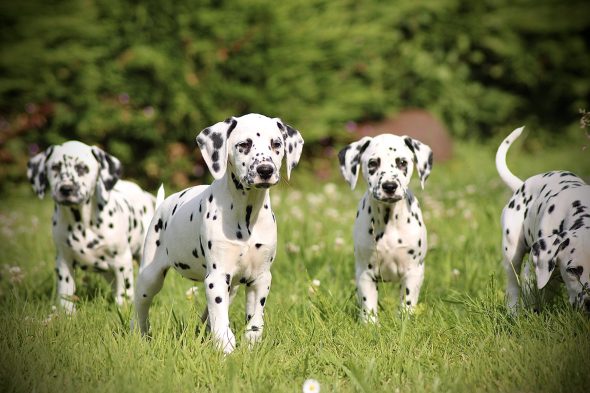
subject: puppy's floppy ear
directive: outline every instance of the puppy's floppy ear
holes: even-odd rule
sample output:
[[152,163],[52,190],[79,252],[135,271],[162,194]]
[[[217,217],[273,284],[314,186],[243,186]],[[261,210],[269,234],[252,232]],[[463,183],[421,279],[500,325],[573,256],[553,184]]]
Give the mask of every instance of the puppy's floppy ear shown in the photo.
[[537,279],[537,286],[540,290],[547,284],[557,264],[561,251],[566,249],[570,244],[570,240],[566,232],[566,236],[559,236],[563,234],[555,234],[538,240],[531,246],[531,255]]
[[112,190],[119,179],[120,179],[122,167],[120,161],[115,157],[105,152],[97,146],[92,146],[91,149],[93,155],[100,166],[99,173],[99,177],[96,191],[99,198],[106,203],[108,200],[110,191]]
[[227,167],[228,152],[227,145],[227,140],[236,126],[238,121],[233,117],[230,117],[223,122],[219,122],[212,126],[206,128],[197,135],[196,141],[201,151],[203,157],[214,178],[219,179],[225,174]]
[[276,123],[282,134],[284,144],[285,156],[287,167],[286,169],[287,179],[289,179],[291,170],[295,168],[298,163],[301,156],[304,142],[300,132],[289,125],[284,123],[279,118],[275,118]]
[[430,173],[433,165],[433,154],[431,148],[427,145],[417,140],[407,136],[403,136],[405,144],[407,145],[409,149],[413,152],[415,165],[418,170],[420,180],[422,189],[424,188],[424,184]]
[[43,152],[38,153],[27,162],[27,176],[34,190],[39,198],[42,199],[45,194],[45,190],[48,185],[46,162],[50,157],[53,152],[54,147],[50,146]]
[[120,179],[122,166],[119,160],[115,157],[105,152],[98,147],[92,145],[92,153],[100,166],[99,176],[106,190],[108,191],[112,190],[118,180]]
[[358,173],[360,170],[359,165],[362,154],[368,146],[372,139],[373,138],[367,136],[362,138],[358,141],[352,143],[345,147],[339,152],[338,157],[339,159],[341,172],[346,181],[350,184],[352,190],[354,189],[358,178]]

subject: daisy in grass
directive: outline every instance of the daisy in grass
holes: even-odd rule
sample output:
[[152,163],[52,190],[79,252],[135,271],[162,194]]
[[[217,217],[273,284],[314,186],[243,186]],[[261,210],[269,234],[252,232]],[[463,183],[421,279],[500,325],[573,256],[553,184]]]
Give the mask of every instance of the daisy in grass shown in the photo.
[[314,379],[308,379],[304,381],[302,389],[303,393],[319,393],[320,391],[320,385],[318,381]]

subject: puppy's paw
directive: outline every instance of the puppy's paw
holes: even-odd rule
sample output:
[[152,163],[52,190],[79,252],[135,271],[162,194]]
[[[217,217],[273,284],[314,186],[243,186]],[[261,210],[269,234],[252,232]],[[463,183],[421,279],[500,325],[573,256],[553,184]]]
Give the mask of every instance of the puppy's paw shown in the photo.
[[248,344],[249,349],[252,349],[254,345],[260,341],[262,337],[262,327],[256,326],[251,326],[246,329],[245,336],[245,338]]
[[217,346],[219,349],[223,351],[226,355],[231,353],[235,350],[236,344],[235,336],[228,328],[227,331],[222,333],[221,335],[216,338]]

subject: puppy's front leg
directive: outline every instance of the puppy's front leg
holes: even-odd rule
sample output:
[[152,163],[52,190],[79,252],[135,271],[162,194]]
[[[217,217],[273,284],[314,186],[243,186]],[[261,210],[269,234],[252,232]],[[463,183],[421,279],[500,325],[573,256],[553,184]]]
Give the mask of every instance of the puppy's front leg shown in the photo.
[[211,330],[218,345],[225,353],[231,353],[235,347],[235,337],[229,326],[229,311],[230,297],[228,291],[227,274],[220,272],[219,268],[210,272],[204,282],[207,301],[208,315]]
[[131,252],[128,248],[123,254],[117,256],[114,265],[114,270],[113,272],[114,276],[113,295],[117,305],[121,306],[127,301],[133,301],[134,297],[132,258]]
[[272,279],[272,275],[270,271],[265,271],[257,277],[255,281],[251,285],[246,287],[246,302],[247,322],[245,334],[245,337],[249,344],[251,346],[260,340],[262,335],[264,323],[264,309],[270,289]]
[[360,316],[361,321],[365,323],[377,323],[377,314],[378,298],[377,283],[372,271],[365,267],[359,267],[357,262],[356,282],[361,311]]
[[424,264],[420,264],[413,267],[407,271],[402,280],[401,291],[401,309],[407,311],[412,312],[415,306],[417,305],[424,276]]
[[75,305],[73,301],[73,296],[75,292],[74,271],[72,264],[65,259],[59,252],[56,258],[56,266],[55,270],[57,278],[57,294],[60,305],[69,315],[75,312]]

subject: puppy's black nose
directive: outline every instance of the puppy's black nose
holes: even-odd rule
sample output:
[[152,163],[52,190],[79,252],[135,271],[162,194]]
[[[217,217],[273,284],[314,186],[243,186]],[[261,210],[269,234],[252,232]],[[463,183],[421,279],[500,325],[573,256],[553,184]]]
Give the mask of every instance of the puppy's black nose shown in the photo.
[[382,189],[388,194],[392,194],[396,191],[398,186],[396,182],[384,182],[382,185]]
[[262,164],[257,167],[256,170],[259,175],[263,180],[267,180],[272,176],[274,172],[274,168],[270,165],[266,164]]
[[587,298],[584,302],[584,307],[586,312],[590,314],[590,298]]
[[76,189],[74,185],[62,185],[61,187],[60,185],[59,191],[61,195],[67,197],[72,195]]

